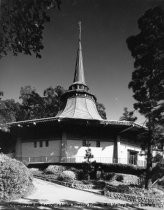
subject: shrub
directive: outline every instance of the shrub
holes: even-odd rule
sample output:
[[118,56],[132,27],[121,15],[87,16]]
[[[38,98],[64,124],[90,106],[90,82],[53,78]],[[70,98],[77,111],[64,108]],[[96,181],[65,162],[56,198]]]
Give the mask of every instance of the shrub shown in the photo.
[[44,172],[48,174],[56,174],[61,173],[66,170],[66,167],[65,166],[55,165],[49,165],[45,170]]
[[158,179],[162,178],[164,175],[164,167],[161,166],[159,162],[153,169],[152,172],[152,180],[153,182]]
[[122,182],[124,179],[123,175],[117,175],[116,177],[116,181]]
[[119,164],[112,163],[110,164],[106,164],[102,163],[100,164],[99,164],[105,173],[106,172],[110,172],[121,173],[119,172],[126,174],[130,174],[139,176],[145,172],[145,171],[146,170],[141,167],[133,165],[121,164],[117,163]]
[[14,159],[12,159],[5,155],[1,154],[0,155],[0,200],[9,200],[18,198],[23,196],[30,192],[30,189],[31,191],[33,187],[32,182],[32,176],[29,170],[23,163],[18,161]]
[[147,206],[157,207],[163,209],[164,205],[164,202],[159,198],[155,198],[155,199],[150,197],[138,196],[137,196],[133,194],[117,193],[108,191],[106,192],[105,190],[105,195],[113,199],[119,199],[124,200],[130,202],[131,202],[136,205]]
[[113,192],[124,193],[130,193],[131,192],[129,186],[125,185],[121,185],[115,186],[111,185],[107,185],[105,188],[105,191]]
[[80,180],[87,180],[88,179],[88,175],[84,172],[85,171],[81,169],[77,171],[77,179]]
[[113,172],[106,172],[104,175],[104,179],[108,181],[114,181],[115,179],[115,173]]
[[29,168],[29,169],[32,174],[33,175],[37,175],[35,176],[40,175],[43,173],[43,172],[37,168]]
[[72,171],[67,170],[65,171],[64,171],[59,175],[58,180],[63,181],[69,181],[77,179],[76,178],[76,176],[74,172]]

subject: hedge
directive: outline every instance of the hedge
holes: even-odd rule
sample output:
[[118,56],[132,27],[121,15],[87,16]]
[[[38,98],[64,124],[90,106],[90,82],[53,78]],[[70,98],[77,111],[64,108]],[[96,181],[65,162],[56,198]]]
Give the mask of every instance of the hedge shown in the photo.
[[137,204],[141,206],[149,206],[163,208],[164,206],[164,202],[159,198],[152,198],[141,196],[134,195],[132,194],[118,193],[107,191],[106,190],[105,195],[108,196],[110,198],[114,199],[118,199],[126,201],[131,202],[134,204]]
[[99,164],[104,172],[112,172],[119,173],[130,174],[139,176],[143,174],[145,171],[145,169],[141,167],[133,165],[122,164],[118,163],[113,163],[109,164],[99,163]]

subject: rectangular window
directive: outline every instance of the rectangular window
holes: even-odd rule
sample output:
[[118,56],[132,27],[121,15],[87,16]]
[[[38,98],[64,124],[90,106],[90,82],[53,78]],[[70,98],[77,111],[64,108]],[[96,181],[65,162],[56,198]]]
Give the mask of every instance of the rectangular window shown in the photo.
[[128,163],[130,164],[137,165],[138,157],[138,152],[133,150],[128,150]]
[[86,140],[83,140],[82,142],[82,146],[86,146],[87,143]]
[[96,147],[100,147],[100,141],[96,141]]
[[40,142],[40,147],[44,146],[43,145],[43,142],[41,140]]
[[34,141],[34,148],[38,147],[37,146],[37,141]]
[[47,139],[45,142],[45,146],[48,147],[49,145],[49,141]]

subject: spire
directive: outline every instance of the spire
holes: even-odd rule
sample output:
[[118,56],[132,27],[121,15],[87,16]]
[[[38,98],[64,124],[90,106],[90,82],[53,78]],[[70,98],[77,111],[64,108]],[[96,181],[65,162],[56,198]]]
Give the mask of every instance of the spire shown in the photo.
[[77,54],[75,70],[74,78],[73,82],[74,83],[69,86],[69,90],[64,93],[61,98],[65,104],[65,106],[63,109],[56,117],[61,118],[85,119],[101,120],[103,120],[102,119],[98,112],[96,104],[96,97],[89,92],[89,88],[88,87],[85,83],[84,71],[83,66],[82,47],[81,46],[81,22],[79,22],[79,34],[78,45],[79,43]]
[[79,21],[79,33],[78,46],[77,55],[76,62],[75,71],[73,83],[78,83],[85,84],[84,70],[83,65],[82,47],[81,44],[81,21]]

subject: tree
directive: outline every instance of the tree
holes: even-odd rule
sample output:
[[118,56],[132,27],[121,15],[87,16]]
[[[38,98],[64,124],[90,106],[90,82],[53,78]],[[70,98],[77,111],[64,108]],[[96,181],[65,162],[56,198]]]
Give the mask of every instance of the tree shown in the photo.
[[60,86],[56,86],[55,88],[50,87],[44,90],[43,95],[44,96],[41,96],[37,93],[35,89],[30,86],[24,86],[26,87],[22,87],[20,93],[20,98],[22,101],[21,106],[22,104],[22,110],[24,118],[24,119],[21,120],[36,119],[47,117],[55,117],[58,112],[58,111],[62,109],[63,104],[60,99],[61,95],[65,92],[64,88]]
[[134,111],[128,111],[128,109],[126,106],[124,109],[124,113],[123,114],[120,118],[121,121],[128,121],[135,122],[137,119],[136,115],[135,117],[134,115]]
[[0,0],[0,58],[7,55],[10,51],[13,55],[17,55],[19,53],[30,55],[33,53],[39,58],[41,57],[40,51],[43,49],[43,33],[45,24],[50,21],[50,17],[49,12],[50,9],[55,9],[56,7],[60,8],[60,0],[9,0],[11,1],[4,0]]
[[0,123],[2,124],[4,123],[17,121],[17,117],[19,116],[20,109],[20,105],[17,101],[16,103],[13,99],[9,99],[5,100],[1,100],[0,103]]
[[[30,87],[32,86],[27,86],[21,87],[20,93],[20,97],[21,102],[16,102],[12,99],[2,100],[0,100],[0,123],[4,123],[8,122],[19,121],[34,119],[37,119],[49,117],[55,117],[59,111],[63,109],[64,108],[64,104],[62,100],[61,101],[61,97],[65,92],[66,91],[62,86],[58,85],[54,88],[52,87],[46,88],[43,92],[43,96],[40,95],[36,90],[37,89]],[[99,112],[106,116],[105,109],[104,105],[103,105],[99,103],[99,107],[98,108]]]
[[84,165],[84,170],[87,175],[88,180],[90,180],[90,175],[91,173],[94,169],[94,163],[96,162],[91,162],[91,159],[95,158],[94,157],[91,151],[90,145],[89,141],[86,146],[87,146],[87,149],[85,150],[86,152],[84,158],[85,160],[86,158],[86,161]]
[[146,178],[145,187],[149,188],[151,182],[152,162],[152,151],[154,147],[163,143],[163,138],[160,137],[163,136],[164,132],[162,129],[164,126],[164,62],[164,13],[163,9],[159,7],[155,7],[155,8],[147,10],[143,16],[138,20],[138,27],[140,31],[137,35],[129,37],[127,40],[127,44],[132,56],[135,60],[134,65],[135,70],[132,74],[132,80],[129,84],[129,88],[133,89],[133,96],[136,101],[138,101],[134,104],[134,108],[144,115],[147,121],[147,132],[143,136],[145,135],[145,147],[147,154],[147,163]]
[[102,103],[96,102],[97,109],[100,115],[103,119],[107,119],[106,114],[106,112],[105,107]]
[[45,110],[46,116],[47,117],[51,117],[56,116],[56,115],[63,107],[63,102],[61,100],[61,96],[64,92],[65,94],[65,89],[59,85],[54,88],[50,87],[45,90],[44,91],[44,96],[45,106],[46,112]]
[[22,116],[23,116],[21,120],[37,119],[40,118],[44,117],[45,110],[44,101],[42,97],[38,94],[34,88],[31,88],[31,86],[24,86],[26,87],[21,87],[20,93],[20,97],[19,97],[22,101],[21,105],[22,111]]

